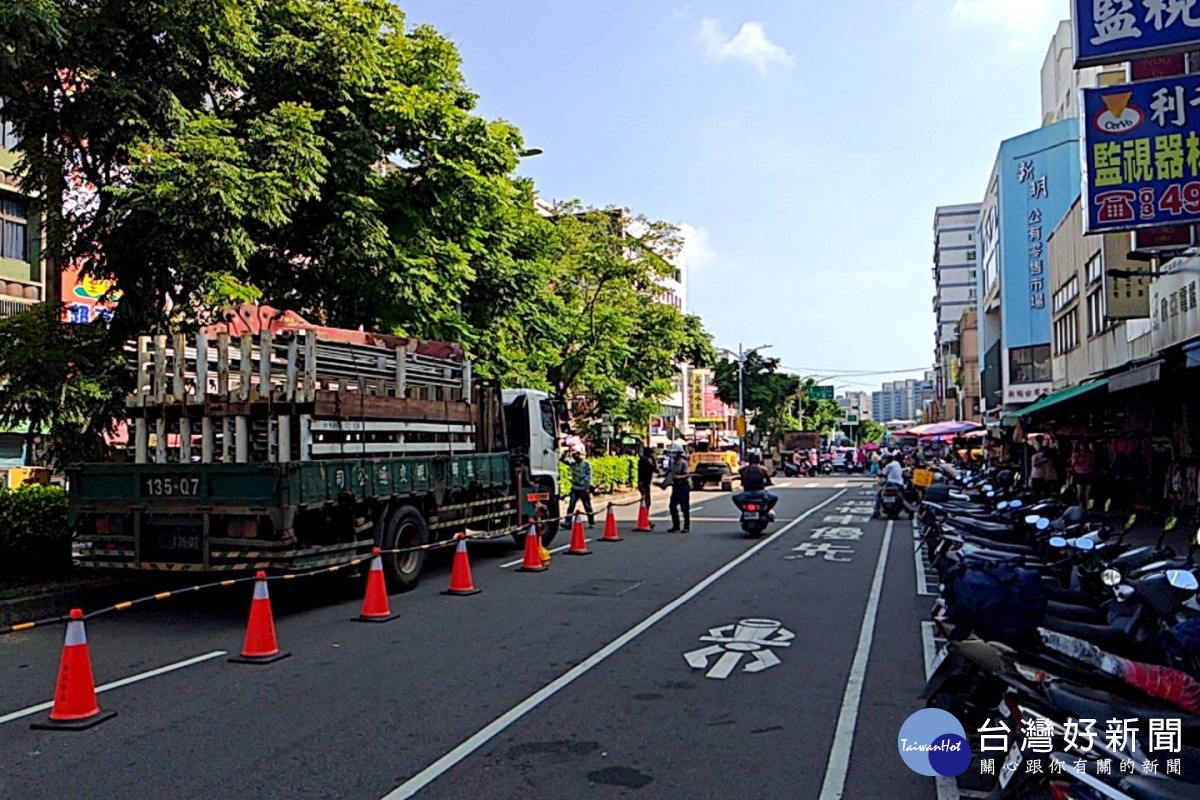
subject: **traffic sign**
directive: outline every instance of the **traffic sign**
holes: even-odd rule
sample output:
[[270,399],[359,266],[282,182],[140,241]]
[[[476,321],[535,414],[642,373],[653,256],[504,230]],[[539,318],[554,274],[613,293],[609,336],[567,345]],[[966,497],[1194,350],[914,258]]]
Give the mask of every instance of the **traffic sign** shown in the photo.
[[808,399],[813,400],[834,400],[834,387],[818,385],[811,388],[808,392]]

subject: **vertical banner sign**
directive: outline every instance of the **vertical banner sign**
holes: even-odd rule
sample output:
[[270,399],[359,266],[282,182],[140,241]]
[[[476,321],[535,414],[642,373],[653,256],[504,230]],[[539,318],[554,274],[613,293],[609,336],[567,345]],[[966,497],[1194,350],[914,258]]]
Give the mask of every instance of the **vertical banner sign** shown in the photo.
[[1074,0],[1075,40],[1075,68],[1113,64],[1139,57],[1163,55],[1195,48],[1200,35],[1200,4],[1195,0]]
[[1017,184],[1027,187],[1026,204],[1026,225],[1028,248],[1028,292],[1030,309],[1041,310],[1046,309],[1046,261],[1047,257],[1046,244],[1056,220],[1046,218],[1043,207],[1050,196],[1050,188],[1047,175],[1039,173],[1036,162],[1032,159],[1023,159],[1017,163]]
[[1085,164],[1086,234],[1200,222],[1200,76],[1182,76],[1083,91],[1081,126]]

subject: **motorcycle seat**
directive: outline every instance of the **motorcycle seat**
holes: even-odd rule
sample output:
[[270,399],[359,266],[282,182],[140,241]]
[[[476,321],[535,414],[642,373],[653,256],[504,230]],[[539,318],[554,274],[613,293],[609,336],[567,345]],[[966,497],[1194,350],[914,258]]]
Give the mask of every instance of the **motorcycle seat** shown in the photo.
[[[1105,691],[1087,688],[1077,684],[1054,682],[1047,688],[1047,698],[1057,708],[1083,719],[1107,720],[1115,716],[1136,717],[1144,721],[1151,719],[1180,719],[1183,742],[1195,741],[1195,737],[1200,734],[1200,717],[1177,710],[1146,705],[1115,696]],[[1148,721],[1141,729],[1148,730]]]
[[1094,624],[1057,618],[1048,614],[1040,625],[1047,629],[1088,641],[1111,653],[1136,660],[1141,657],[1136,643],[1122,631],[1105,624]]
[[1200,787],[1195,784],[1182,782],[1174,777],[1168,779],[1145,776],[1133,775],[1124,777],[1118,785],[1119,789],[1135,800],[1194,800],[1200,796]]
[[1053,598],[1048,601],[1047,615],[1059,619],[1102,625],[1107,622],[1107,617],[1103,612],[1092,607],[1076,604]]
[[1015,535],[1013,526],[1008,523],[990,521],[972,518],[959,518],[946,521],[947,527],[956,528],[986,536],[990,535]]
[[1010,556],[1022,556],[1033,558],[1037,556],[1037,551],[1027,546],[1013,543],[1000,542],[971,536],[963,537],[964,547],[969,545],[986,552],[1001,554],[1006,554]]

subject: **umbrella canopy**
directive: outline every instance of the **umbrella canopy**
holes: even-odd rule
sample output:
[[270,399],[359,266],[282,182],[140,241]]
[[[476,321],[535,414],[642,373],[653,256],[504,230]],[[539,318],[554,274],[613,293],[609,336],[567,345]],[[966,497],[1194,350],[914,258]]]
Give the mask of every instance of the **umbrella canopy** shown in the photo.
[[881,449],[879,443],[866,443],[861,445],[860,449],[866,451],[872,451]]
[[921,436],[939,436],[961,434],[979,429],[981,426],[976,423],[963,421],[946,421],[917,426],[908,429],[907,434]]

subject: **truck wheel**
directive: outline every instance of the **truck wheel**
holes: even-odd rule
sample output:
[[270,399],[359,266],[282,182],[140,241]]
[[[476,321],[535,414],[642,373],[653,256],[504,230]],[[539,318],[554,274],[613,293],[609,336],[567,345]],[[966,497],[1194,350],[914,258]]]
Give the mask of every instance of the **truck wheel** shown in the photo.
[[705,483],[702,479],[696,478],[692,478],[691,482],[691,486],[693,490],[697,491],[701,491],[705,488]]
[[[427,544],[429,540],[428,527],[421,513],[413,506],[395,506],[387,512],[383,549],[388,550],[409,548]],[[403,553],[384,555],[382,560],[386,582],[391,593],[405,592],[414,588],[417,584],[427,556],[427,550],[415,550]]]
[[721,491],[726,492],[731,492],[733,488],[732,481],[723,481],[721,484]]

